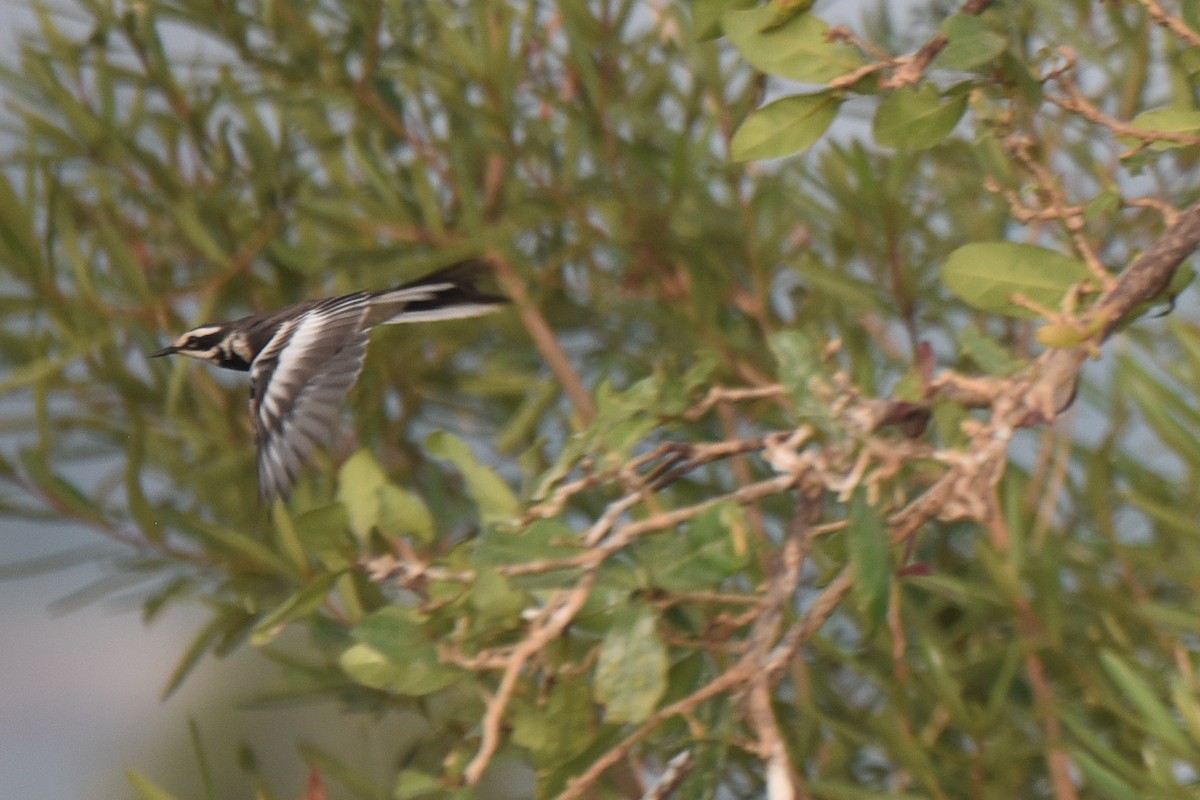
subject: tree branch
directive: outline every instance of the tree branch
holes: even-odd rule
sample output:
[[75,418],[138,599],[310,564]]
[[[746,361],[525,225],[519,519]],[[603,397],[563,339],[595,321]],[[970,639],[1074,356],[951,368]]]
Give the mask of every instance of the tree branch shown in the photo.
[[595,407],[582,381],[559,344],[551,328],[540,311],[530,298],[523,282],[506,259],[492,252],[488,258],[496,266],[498,279],[503,289],[512,299],[518,309],[525,327],[551,371],[558,380],[584,425],[588,424],[595,417]]

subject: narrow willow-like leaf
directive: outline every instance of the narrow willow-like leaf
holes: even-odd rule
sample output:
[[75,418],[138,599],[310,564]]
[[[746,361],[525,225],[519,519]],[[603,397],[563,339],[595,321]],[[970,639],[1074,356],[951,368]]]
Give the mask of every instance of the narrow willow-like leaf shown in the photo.
[[855,493],[850,503],[847,532],[850,563],[854,573],[854,592],[858,608],[872,628],[881,623],[886,615],[889,600],[892,570],[890,543],[885,519],[878,509],[868,503],[865,488],[860,487]]

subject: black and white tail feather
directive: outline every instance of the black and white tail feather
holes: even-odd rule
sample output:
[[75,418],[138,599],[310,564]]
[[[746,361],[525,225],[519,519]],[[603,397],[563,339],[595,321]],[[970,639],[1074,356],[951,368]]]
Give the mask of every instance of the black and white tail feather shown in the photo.
[[456,264],[392,289],[302,302],[270,314],[248,316],[234,321],[202,325],[179,336],[174,343],[149,357],[157,357],[177,353],[204,360],[223,368],[250,371],[250,409],[257,447],[260,496],[264,499],[286,494],[313,448],[330,440],[344,400],[362,370],[368,338],[366,333],[376,325],[459,319],[492,313],[510,301],[506,297],[477,290],[474,282],[488,269],[485,262],[473,260]]

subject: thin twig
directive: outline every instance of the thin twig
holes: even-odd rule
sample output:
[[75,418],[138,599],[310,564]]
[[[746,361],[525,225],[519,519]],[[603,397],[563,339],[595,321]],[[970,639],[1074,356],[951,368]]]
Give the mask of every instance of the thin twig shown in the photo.
[[1190,47],[1200,47],[1200,34],[1190,28],[1183,20],[1168,13],[1157,0],[1136,0],[1145,7],[1151,19],[1157,24],[1168,29]]
[[1061,48],[1059,52],[1067,65],[1054,73],[1055,79],[1065,92],[1065,96],[1046,94],[1047,99],[1065,110],[1075,113],[1110,130],[1115,136],[1135,139],[1141,143],[1133,150],[1136,150],[1158,141],[1175,143],[1190,146],[1200,145],[1200,137],[1190,134],[1174,131],[1158,131],[1139,128],[1117,119],[1103,112],[1086,98],[1072,78],[1077,56],[1070,48]]
[[496,694],[489,699],[482,723],[482,737],[479,749],[464,771],[464,779],[471,787],[477,784],[499,744],[503,715],[512,697],[525,662],[560,635],[586,601],[595,578],[595,571],[586,572],[576,586],[569,591],[560,590],[553,596],[531,631],[511,652]]
[[[878,72],[891,70],[893,74],[881,80],[882,88],[893,89],[913,84],[919,81],[931,62],[949,43],[949,38],[940,32],[927,40],[913,55],[890,57],[874,53],[874,49],[857,40],[847,31],[836,29],[829,33],[837,38],[854,43],[865,51],[876,56],[876,60],[830,82],[829,87],[833,89],[847,88],[867,76]],[[960,14],[979,15],[992,4],[995,0],[968,0],[960,10]]]
[[511,297],[519,312],[524,326],[552,372],[558,380],[583,424],[588,424],[595,416],[595,406],[581,379],[559,344],[553,330],[527,292],[525,284],[508,261],[493,252],[488,259],[496,266],[497,277],[505,292]]

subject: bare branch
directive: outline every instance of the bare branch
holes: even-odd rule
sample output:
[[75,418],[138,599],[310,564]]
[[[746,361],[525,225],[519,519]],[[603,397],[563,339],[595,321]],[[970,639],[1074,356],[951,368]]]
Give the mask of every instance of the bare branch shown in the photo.
[[1183,20],[1168,13],[1157,0],[1136,0],[1145,7],[1150,17],[1155,23],[1168,29],[1188,46],[1193,47],[1200,46],[1200,34],[1188,27]]
[[509,263],[493,252],[488,259],[497,266],[497,276],[502,287],[516,305],[526,329],[570,400],[581,420],[585,425],[595,417],[595,408],[590,395],[584,386],[581,379],[559,344],[550,325],[530,298],[523,282]]
[[468,786],[477,784],[499,744],[503,715],[513,694],[525,663],[535,654],[560,635],[586,601],[595,578],[595,571],[588,571],[571,591],[557,591],[538,618],[530,633],[513,649],[509,657],[497,693],[488,700],[487,707],[482,723],[482,739],[478,752],[463,772]]

